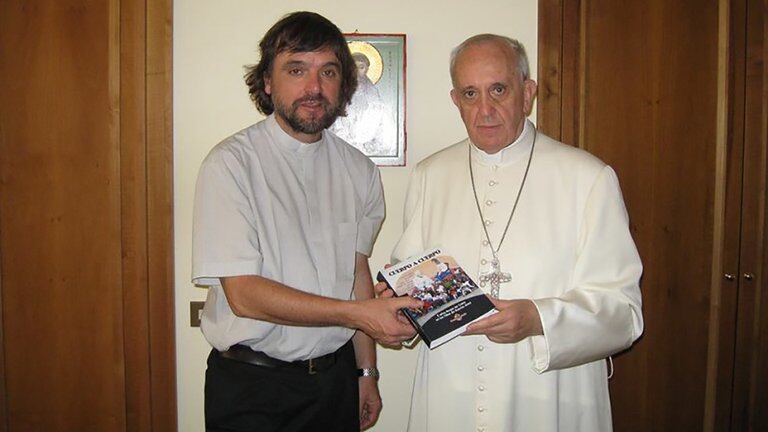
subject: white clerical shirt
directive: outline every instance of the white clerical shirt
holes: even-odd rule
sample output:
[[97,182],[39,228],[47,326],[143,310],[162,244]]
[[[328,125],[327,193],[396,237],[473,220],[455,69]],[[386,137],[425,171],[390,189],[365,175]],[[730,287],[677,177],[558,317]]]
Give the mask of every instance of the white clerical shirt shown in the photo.
[[383,193],[378,168],[364,155],[331,133],[324,131],[320,141],[309,144],[301,143],[283,131],[272,115],[268,118],[227,138],[212,150],[201,166],[196,187],[193,228],[193,283],[210,287],[201,320],[202,331],[212,347],[223,351],[235,344],[243,344],[276,358],[289,361],[311,358],[333,352],[349,340],[355,330],[339,327],[306,327],[288,326],[234,316],[220,284],[220,276],[259,275],[309,293],[345,300],[352,299],[356,251],[370,256],[374,239],[384,217]]
[[[532,299],[540,313],[544,335],[531,337],[515,344],[497,344],[482,336],[462,336],[432,351],[420,344],[409,423],[410,432],[521,431],[606,431],[612,428],[606,369],[604,358],[631,345],[643,331],[639,285],[642,266],[628,228],[628,219],[615,173],[611,168],[584,151],[557,142],[539,132],[528,176],[515,214],[498,254],[502,271],[511,273],[511,282],[501,284],[500,299]],[[393,253],[394,262],[433,247],[440,247],[452,254],[473,279],[491,270],[492,253],[481,224],[486,224],[492,245],[497,248],[512,209],[533,142],[534,126],[529,121],[517,141],[493,156],[484,153],[465,140],[424,159],[414,170],[407,195],[403,234]],[[483,217],[478,214],[468,168],[468,158],[471,153],[476,190]]]

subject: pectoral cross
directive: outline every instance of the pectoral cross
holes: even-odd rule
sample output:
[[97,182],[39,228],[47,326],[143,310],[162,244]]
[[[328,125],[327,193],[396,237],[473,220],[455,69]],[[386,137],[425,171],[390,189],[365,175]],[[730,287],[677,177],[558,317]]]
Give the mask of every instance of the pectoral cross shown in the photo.
[[484,287],[486,283],[489,283],[491,287],[491,296],[494,298],[499,298],[500,283],[507,283],[512,280],[512,276],[510,273],[501,271],[499,261],[495,259],[491,261],[491,271],[483,273],[481,273],[479,280],[480,287]]

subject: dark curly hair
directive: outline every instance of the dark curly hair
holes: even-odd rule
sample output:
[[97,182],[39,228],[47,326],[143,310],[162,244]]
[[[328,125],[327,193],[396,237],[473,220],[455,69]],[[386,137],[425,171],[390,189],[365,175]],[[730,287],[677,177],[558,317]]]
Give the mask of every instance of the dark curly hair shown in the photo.
[[250,98],[254,101],[258,110],[265,115],[270,115],[274,110],[274,106],[271,96],[265,92],[265,78],[271,74],[275,57],[281,52],[310,52],[325,49],[329,49],[334,52],[341,65],[341,84],[339,98],[339,105],[342,115],[346,115],[346,108],[357,86],[356,67],[343,34],[332,22],[317,13],[302,11],[286,15],[267,32],[259,44],[260,52],[259,64],[246,66],[245,81],[249,89]]

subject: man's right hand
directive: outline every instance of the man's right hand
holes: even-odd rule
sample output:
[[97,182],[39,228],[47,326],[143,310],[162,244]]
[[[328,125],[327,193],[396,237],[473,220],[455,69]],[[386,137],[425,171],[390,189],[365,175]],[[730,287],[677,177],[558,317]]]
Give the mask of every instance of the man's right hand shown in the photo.
[[356,327],[367,334],[382,345],[390,347],[399,347],[403,341],[411,340],[415,334],[415,330],[408,320],[403,315],[400,309],[405,308],[419,308],[423,306],[421,301],[407,296],[393,298],[381,298],[356,301]]

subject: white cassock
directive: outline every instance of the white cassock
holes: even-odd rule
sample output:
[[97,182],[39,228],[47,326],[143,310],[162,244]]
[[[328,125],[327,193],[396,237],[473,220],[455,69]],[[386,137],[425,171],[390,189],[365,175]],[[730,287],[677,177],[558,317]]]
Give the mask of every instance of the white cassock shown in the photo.
[[[532,298],[540,313],[544,336],[530,337],[516,344],[497,344],[482,336],[462,336],[432,351],[421,342],[409,422],[409,432],[526,431],[606,431],[612,429],[605,357],[630,346],[643,331],[639,282],[642,266],[628,227],[628,219],[616,175],[610,167],[584,151],[564,144],[538,133],[530,170],[515,214],[499,252],[501,270],[512,274],[512,282],[501,284],[500,299]],[[435,246],[444,248],[473,279],[490,270],[491,254],[474,199],[467,161],[471,150],[477,195],[493,247],[498,247],[526,167],[535,129],[528,121],[516,143],[493,155],[485,154],[465,140],[424,159],[413,172],[406,201],[404,232],[392,255],[396,262]]]

